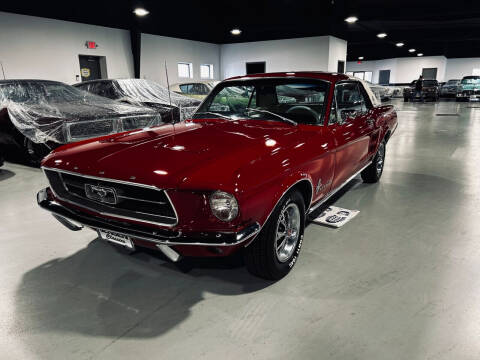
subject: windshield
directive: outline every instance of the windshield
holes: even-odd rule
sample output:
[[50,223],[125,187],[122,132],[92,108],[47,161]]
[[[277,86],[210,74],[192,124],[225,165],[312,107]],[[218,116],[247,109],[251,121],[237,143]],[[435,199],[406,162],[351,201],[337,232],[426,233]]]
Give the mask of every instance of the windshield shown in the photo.
[[12,83],[0,84],[0,100],[7,100],[20,103],[34,103],[42,101],[55,102],[76,101],[83,100],[86,94],[83,92],[71,86],[62,83],[38,82],[20,82],[16,83]]
[[247,118],[282,121],[296,123],[316,124],[322,121],[329,86],[327,82],[319,80],[301,79],[282,79],[258,79],[234,81],[229,81],[218,85],[214,92],[210,94],[195,114],[193,118],[212,117],[213,113],[219,116],[234,119]]
[[447,83],[447,85],[455,85],[459,83],[461,81],[459,80],[449,80]]
[[463,78],[461,82],[463,84],[480,84],[480,77],[465,77],[467,78]]

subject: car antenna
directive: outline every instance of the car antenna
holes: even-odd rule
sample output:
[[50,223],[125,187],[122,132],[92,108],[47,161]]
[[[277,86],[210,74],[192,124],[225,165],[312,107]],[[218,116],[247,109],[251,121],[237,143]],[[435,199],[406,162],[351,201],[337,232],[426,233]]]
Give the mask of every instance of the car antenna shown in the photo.
[[[172,106],[170,90],[169,79],[168,74],[167,63],[165,59],[165,69],[167,85],[167,89],[169,98],[169,104],[171,108]],[[175,123],[174,114],[173,116],[173,111],[171,111],[172,123],[173,124]]]
[[2,70],[4,81],[6,79],[4,69],[3,64],[0,60],[0,63]]

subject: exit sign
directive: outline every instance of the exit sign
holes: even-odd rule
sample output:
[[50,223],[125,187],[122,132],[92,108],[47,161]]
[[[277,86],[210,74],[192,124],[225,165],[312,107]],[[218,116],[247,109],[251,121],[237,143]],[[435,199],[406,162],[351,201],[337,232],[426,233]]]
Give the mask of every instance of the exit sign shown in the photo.
[[99,46],[98,45],[96,42],[92,41],[86,41],[85,46],[87,47],[85,48],[91,49],[95,49]]

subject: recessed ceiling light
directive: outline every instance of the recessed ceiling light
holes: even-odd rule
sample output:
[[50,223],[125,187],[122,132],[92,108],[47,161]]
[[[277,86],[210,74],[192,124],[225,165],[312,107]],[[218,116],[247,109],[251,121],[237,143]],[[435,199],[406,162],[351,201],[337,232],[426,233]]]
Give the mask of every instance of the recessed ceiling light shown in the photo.
[[240,35],[242,32],[240,29],[236,28],[234,29],[233,29],[230,31],[232,35]]
[[346,21],[348,23],[354,23],[359,20],[358,19],[356,16],[349,16],[351,17],[347,17],[344,21]]
[[365,57],[362,56],[358,57],[358,60],[363,60],[364,58]]
[[135,8],[133,12],[138,16],[142,17],[145,16],[149,14],[149,11],[143,8]]
[[380,38],[384,38],[388,35],[385,33],[380,33],[376,35],[378,36],[376,37]]
[[404,45],[404,43],[400,42],[395,44],[397,45],[395,46],[399,47],[403,47]]
[[418,53],[417,56],[423,56],[423,53]]
[[412,53],[416,51],[417,50],[413,48],[408,50],[411,54]]

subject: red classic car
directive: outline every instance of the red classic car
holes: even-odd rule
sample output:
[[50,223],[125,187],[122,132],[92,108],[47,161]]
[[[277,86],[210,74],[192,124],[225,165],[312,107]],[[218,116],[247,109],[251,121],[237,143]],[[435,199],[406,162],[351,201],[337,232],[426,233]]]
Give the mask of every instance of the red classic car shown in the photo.
[[392,106],[379,106],[378,101],[365,83],[341,74],[313,72],[263,74],[232,78],[221,82],[204,101],[191,119],[182,122],[102,137],[60,147],[45,158],[42,165],[51,186],[37,193],[39,206],[50,211],[63,224],[72,230],[88,227],[98,232],[101,238],[128,248],[147,247],[160,250],[173,261],[192,256],[226,256],[240,250],[244,252],[246,266],[252,273],[267,279],[278,279],[287,274],[296,262],[302,244],[306,217],[359,173],[366,182],[377,182],[382,174],[387,142],[397,127],[397,116]]

